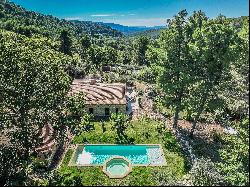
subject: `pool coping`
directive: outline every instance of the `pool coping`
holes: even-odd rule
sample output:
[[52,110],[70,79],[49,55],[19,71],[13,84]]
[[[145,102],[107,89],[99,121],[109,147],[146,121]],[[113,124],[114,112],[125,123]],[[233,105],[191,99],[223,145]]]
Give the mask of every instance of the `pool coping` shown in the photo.
[[[103,172],[111,179],[122,179],[129,175],[130,172],[132,172],[132,164],[130,160],[122,156],[112,156],[111,158],[107,159],[104,163],[103,168]],[[112,161],[114,159],[121,159],[125,160],[128,164],[128,170],[122,175],[111,175],[107,170],[107,166],[108,162]]]
[[[75,160],[77,150],[79,146],[98,146],[102,145],[107,146],[148,146],[159,146],[161,154],[163,157],[163,164],[132,164],[132,167],[144,166],[150,167],[154,167],[167,166],[167,164],[164,152],[161,144],[75,144],[75,148],[70,160],[68,166],[77,167],[100,167],[104,166],[106,162],[105,162],[102,164],[73,164],[73,160]],[[111,157],[118,157],[121,155],[114,155]]]

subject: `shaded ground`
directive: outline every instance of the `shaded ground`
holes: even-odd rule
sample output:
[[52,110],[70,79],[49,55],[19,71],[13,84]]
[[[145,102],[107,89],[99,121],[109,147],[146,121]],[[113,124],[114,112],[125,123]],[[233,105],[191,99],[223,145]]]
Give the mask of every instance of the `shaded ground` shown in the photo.
[[165,126],[173,132],[176,136],[179,141],[182,145],[183,149],[192,157],[198,157],[203,156],[203,157],[212,159],[214,161],[219,161],[219,156],[218,151],[221,146],[220,139],[220,134],[224,134],[224,128],[218,124],[198,123],[196,129],[194,133],[194,138],[191,140],[189,136],[192,125],[192,123],[188,121],[184,120],[178,120],[178,130],[173,128],[172,124],[173,120],[164,116],[164,115],[155,111],[153,107],[154,103],[148,95],[150,89],[147,85],[141,84],[136,85],[138,90],[142,90],[143,95],[136,97],[141,97],[141,108],[136,111],[133,119],[136,119],[141,116],[146,116],[152,119],[158,120],[164,122]]

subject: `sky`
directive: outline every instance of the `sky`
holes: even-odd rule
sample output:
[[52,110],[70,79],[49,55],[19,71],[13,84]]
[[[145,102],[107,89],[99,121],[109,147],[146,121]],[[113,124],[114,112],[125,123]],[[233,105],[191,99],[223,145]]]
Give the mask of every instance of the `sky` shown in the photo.
[[181,10],[186,9],[190,14],[196,10],[201,10],[205,12],[208,17],[213,18],[221,14],[230,17],[249,16],[249,0],[10,0],[13,2],[27,9],[48,15],[52,15],[62,19],[71,20],[93,21],[97,22],[116,23],[129,26],[162,26],[166,25],[166,20],[172,17]]

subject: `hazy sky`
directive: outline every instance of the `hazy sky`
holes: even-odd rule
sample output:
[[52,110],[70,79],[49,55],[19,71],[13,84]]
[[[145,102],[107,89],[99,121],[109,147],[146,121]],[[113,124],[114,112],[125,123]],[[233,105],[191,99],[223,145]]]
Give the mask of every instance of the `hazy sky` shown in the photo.
[[10,0],[24,7],[29,10],[51,15],[69,20],[85,20],[94,21],[111,22],[131,26],[151,26],[166,25],[166,19],[171,17],[183,9],[187,9],[190,14],[195,10],[203,10],[210,18],[215,17],[220,14],[222,14],[228,17],[236,17],[249,15],[249,4],[248,0]]

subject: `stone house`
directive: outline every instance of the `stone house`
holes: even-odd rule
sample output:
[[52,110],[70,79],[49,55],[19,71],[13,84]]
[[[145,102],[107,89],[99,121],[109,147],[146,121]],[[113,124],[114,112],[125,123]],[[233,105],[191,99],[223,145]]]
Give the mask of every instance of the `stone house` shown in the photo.
[[127,110],[127,100],[125,96],[126,89],[126,85],[125,84],[117,83],[110,84],[98,83],[93,79],[92,79],[88,82],[81,80],[74,80],[71,86],[71,90],[70,90],[69,94],[73,94],[81,92],[85,93],[86,111],[96,117],[108,117],[113,113],[122,113],[126,114]]

